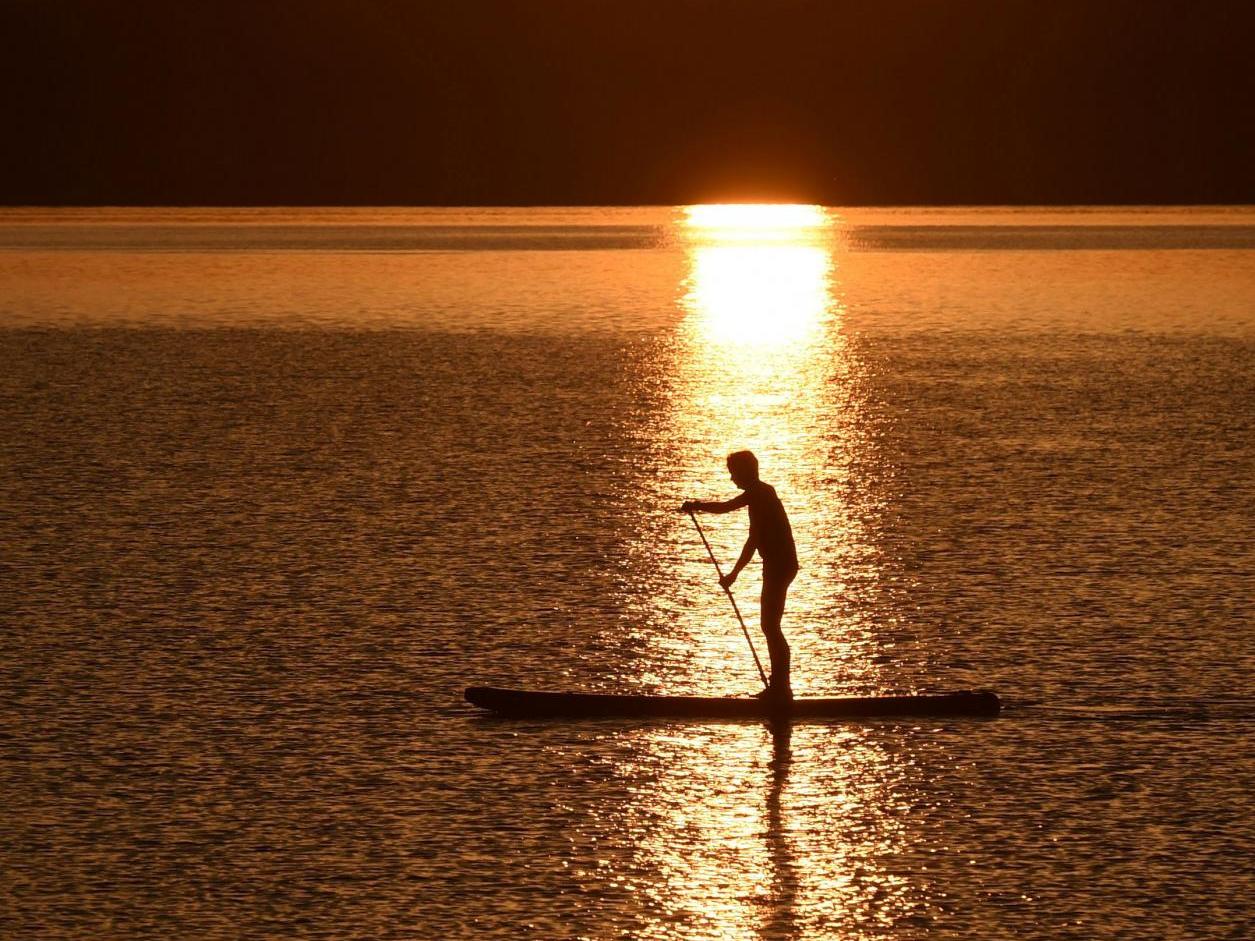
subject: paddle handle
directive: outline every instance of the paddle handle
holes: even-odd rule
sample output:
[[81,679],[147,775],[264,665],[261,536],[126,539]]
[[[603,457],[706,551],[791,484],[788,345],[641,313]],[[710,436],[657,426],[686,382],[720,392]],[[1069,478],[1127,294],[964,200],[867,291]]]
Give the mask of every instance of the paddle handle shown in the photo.
[[720,565],[699,523],[693,510],[689,508],[688,512],[715,567],[723,588],[732,605],[734,611],[751,651],[756,666],[765,688],[769,688],[769,680],[764,670],[736,601],[730,589],[722,585],[723,573]]

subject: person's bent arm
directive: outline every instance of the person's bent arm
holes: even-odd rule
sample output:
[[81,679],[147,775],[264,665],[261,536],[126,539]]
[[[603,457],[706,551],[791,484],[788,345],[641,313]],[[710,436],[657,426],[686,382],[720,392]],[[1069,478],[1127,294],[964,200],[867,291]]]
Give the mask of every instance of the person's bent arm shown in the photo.
[[751,560],[757,548],[755,536],[751,533],[747,540],[739,558],[733,568],[719,581],[723,587],[728,588],[734,583],[740,572]]

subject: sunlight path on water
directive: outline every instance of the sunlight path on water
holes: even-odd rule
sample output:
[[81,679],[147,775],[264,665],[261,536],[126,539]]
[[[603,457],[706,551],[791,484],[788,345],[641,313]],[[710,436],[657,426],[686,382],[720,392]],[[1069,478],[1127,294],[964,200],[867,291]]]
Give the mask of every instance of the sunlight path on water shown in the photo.
[[919,904],[902,875],[887,871],[879,861],[901,849],[907,829],[893,804],[904,777],[902,763],[879,741],[860,728],[801,727],[790,735],[789,729],[725,724],[705,727],[668,727],[634,731],[634,752],[615,771],[625,779],[639,782],[633,801],[620,805],[618,827],[632,834],[636,857],[630,867],[656,875],[642,890],[643,938],[673,938],[677,925],[684,925],[684,937],[713,939],[827,937],[873,922],[889,924],[909,922]]
[[[850,495],[850,472],[863,450],[860,393],[861,367],[841,330],[843,308],[835,292],[839,277],[832,217],[819,206],[696,206],[684,211],[676,239],[686,245],[689,272],[677,291],[681,317],[669,361],[667,409],[653,428],[661,471],[656,484],[658,505],[670,510],[685,498],[728,499],[738,492],[729,480],[724,460],[731,451],[750,448],[759,458],[763,479],[775,486],[791,516],[802,570],[791,590],[784,626],[794,651],[794,686],[802,696],[874,689],[877,683],[864,606],[842,608],[832,595],[851,583],[874,584],[877,576],[877,552],[862,521],[866,506]],[[688,517],[670,511],[642,534],[638,552],[645,569],[670,569],[681,594],[665,593],[647,617],[657,623],[646,642],[664,647],[650,662],[671,665],[675,671],[655,678],[659,684],[709,695],[753,689],[752,663],[744,639]],[[744,512],[723,516],[702,516],[703,525],[725,570],[736,560],[748,528]],[[756,624],[761,570],[757,560],[741,575],[734,590],[762,657],[767,654]]]
[[[877,551],[846,488],[861,448],[859,364],[842,332],[832,220],[820,206],[698,206],[687,209],[678,228],[690,265],[677,299],[682,314],[670,364],[668,407],[656,430],[660,465],[657,501],[672,512],[644,534],[636,551],[648,569],[673,569],[674,586],[647,615],[651,665],[665,664],[668,674],[649,677],[646,686],[716,695],[754,690],[751,654],[688,517],[673,511],[683,498],[726,499],[737,493],[724,467],[727,453],[750,448],[760,459],[762,478],[777,488],[792,520],[802,570],[792,589],[784,626],[794,653],[793,685],[800,696],[877,688],[877,639],[870,626],[831,597],[849,583],[877,581]],[[620,769],[625,776],[651,784],[628,809],[642,867],[663,874],[648,910],[661,920],[643,936],[667,937],[666,922],[678,919],[710,938],[790,937],[800,923],[836,925],[875,902],[886,918],[903,918],[908,908],[876,861],[894,853],[901,830],[885,813],[884,780],[895,764],[858,729],[818,731],[820,739],[840,738],[841,759],[792,763],[788,733],[754,726],[661,730],[643,735],[635,762],[653,766]],[[725,571],[732,566],[748,531],[744,512],[700,518]],[[766,646],[757,625],[761,568],[756,559],[734,588],[761,659],[767,664]],[[833,816],[858,817],[863,825],[847,829]],[[834,744],[808,741],[808,749]]]

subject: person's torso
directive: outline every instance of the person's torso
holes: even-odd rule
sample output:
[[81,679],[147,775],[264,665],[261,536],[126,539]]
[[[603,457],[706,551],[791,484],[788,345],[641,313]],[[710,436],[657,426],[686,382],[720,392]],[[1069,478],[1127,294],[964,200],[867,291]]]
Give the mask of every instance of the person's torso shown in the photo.
[[769,485],[760,481],[747,491],[751,534],[755,539],[759,554],[765,565],[784,567],[797,567],[796,548],[787,514],[774,489]]

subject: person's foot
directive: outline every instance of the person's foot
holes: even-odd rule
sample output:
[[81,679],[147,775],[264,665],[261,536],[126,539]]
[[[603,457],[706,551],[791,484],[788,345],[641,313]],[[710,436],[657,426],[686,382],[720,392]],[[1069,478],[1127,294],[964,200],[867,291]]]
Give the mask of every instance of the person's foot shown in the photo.
[[791,688],[787,686],[780,687],[770,686],[756,694],[755,698],[764,700],[777,701],[790,701],[794,698]]

